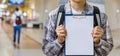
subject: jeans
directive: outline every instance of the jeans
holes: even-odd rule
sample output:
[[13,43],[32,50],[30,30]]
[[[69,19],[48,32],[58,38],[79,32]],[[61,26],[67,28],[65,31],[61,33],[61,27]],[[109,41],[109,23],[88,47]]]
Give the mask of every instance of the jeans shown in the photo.
[[21,25],[16,25],[18,26],[14,26],[14,40],[13,40],[15,44],[16,40],[16,36],[18,33],[18,44],[20,44],[20,39],[21,29]]

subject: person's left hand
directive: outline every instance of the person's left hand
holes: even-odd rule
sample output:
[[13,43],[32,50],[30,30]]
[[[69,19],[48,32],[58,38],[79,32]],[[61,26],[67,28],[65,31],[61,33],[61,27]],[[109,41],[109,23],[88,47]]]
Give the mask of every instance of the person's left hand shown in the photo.
[[100,42],[100,40],[103,35],[104,31],[102,27],[98,26],[97,26],[93,29],[92,34],[92,36],[95,44],[99,44]]

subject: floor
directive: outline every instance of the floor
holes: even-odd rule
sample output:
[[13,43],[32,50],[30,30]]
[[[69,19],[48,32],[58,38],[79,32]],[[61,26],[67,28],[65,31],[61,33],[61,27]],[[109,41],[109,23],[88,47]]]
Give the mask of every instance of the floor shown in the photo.
[[115,29],[117,30],[112,30],[112,36],[114,45],[113,49],[109,54],[108,56],[120,56],[120,29]]
[[[29,31],[30,29],[24,28],[22,29],[21,38],[20,48],[14,47],[13,44],[13,36],[12,38],[13,34],[13,32],[12,34],[13,30],[12,25],[6,24],[1,25],[0,23],[0,56],[45,56],[42,51],[41,47],[42,47],[41,43],[39,43],[42,41],[42,37],[40,40],[40,42],[39,42],[33,39],[33,38],[37,36],[33,34],[36,34],[37,32],[36,33],[31,31],[32,33],[30,33],[30,35],[29,34],[25,34],[25,33],[29,33]],[[42,29],[36,29],[39,30],[40,30],[41,33]],[[36,30],[31,29],[32,30],[34,31]],[[30,36],[32,34],[33,36]]]

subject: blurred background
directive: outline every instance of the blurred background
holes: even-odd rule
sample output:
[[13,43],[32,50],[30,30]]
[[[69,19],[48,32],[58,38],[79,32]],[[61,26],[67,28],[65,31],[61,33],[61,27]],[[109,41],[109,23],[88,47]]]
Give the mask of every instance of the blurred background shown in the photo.
[[[41,46],[42,48],[42,41],[44,33],[44,28],[43,28],[45,20],[47,17],[50,11],[56,8],[61,5],[66,3],[69,0],[0,0],[0,17],[2,17],[4,18],[3,22],[0,18],[0,56],[45,56],[42,51]],[[114,47],[113,49],[108,56],[120,56],[120,25],[120,0],[87,0],[89,4],[91,4],[99,7],[102,13],[106,13],[108,17],[108,21],[110,26],[113,39],[114,43]],[[24,19],[22,25],[21,41],[20,48],[14,48],[13,43],[13,28],[12,24],[10,24],[11,17],[16,7],[20,7],[21,10],[24,17]]]

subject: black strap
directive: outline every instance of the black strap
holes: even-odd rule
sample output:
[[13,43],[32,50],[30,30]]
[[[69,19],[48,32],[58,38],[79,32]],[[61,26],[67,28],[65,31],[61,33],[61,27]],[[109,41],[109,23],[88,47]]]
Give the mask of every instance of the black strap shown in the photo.
[[[97,26],[98,26],[98,21],[99,20],[100,21],[99,24],[101,25],[101,20],[100,11],[98,7],[94,6],[93,5],[94,9],[93,13],[94,15],[94,27]],[[96,14],[98,14],[100,18],[98,19],[97,21],[97,17]]]
[[[94,6],[93,5],[94,9],[93,13],[94,15],[94,27],[97,26],[98,26],[98,20],[100,21],[100,25],[101,25],[101,21],[100,11],[98,7]],[[96,48],[94,47],[95,52],[100,55]],[[99,19],[97,20],[96,14],[98,14],[100,18],[100,19]]]
[[[59,22],[57,21],[59,24],[57,25],[59,25],[63,24],[65,16],[65,8],[64,10],[65,5],[61,5],[59,8],[57,15],[57,20],[58,18],[59,13],[62,13],[61,17]],[[56,25],[56,27],[57,27],[57,26]]]
[[[62,15],[60,19],[59,25],[63,24],[63,23],[65,19],[65,8],[64,10],[65,5],[61,5],[58,11],[58,15],[60,13],[62,13]],[[59,51],[57,55],[58,56],[62,53],[65,45],[65,41],[63,44],[63,45]],[[57,17],[58,19],[58,16]],[[56,27],[57,27],[57,26],[56,25]]]

